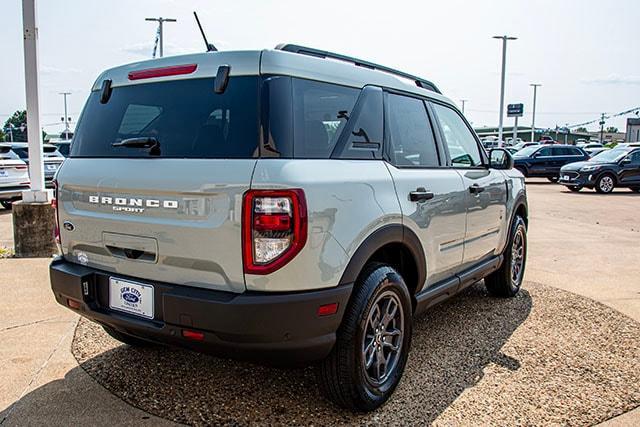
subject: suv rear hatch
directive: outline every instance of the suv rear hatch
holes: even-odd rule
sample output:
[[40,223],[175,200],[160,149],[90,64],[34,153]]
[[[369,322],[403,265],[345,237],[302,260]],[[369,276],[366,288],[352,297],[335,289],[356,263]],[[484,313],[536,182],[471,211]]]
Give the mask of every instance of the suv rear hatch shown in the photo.
[[[64,256],[70,261],[133,278],[236,292],[245,291],[242,258],[241,217],[242,195],[249,188],[256,161],[259,136],[258,101],[259,79],[257,75],[231,76],[224,94],[215,93],[210,64],[204,65],[207,75],[178,76],[119,82],[115,79],[107,97],[102,90],[94,90],[90,96],[76,130],[70,155],[58,173],[58,199],[61,242]],[[122,70],[112,74],[118,78]],[[108,73],[100,79],[110,79]]]

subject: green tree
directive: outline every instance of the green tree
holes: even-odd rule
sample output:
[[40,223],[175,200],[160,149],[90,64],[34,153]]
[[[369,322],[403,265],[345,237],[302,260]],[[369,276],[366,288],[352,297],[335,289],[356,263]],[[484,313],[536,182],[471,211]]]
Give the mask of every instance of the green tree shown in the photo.
[[607,127],[606,130],[607,133],[616,133],[618,132],[618,128],[613,126],[609,126],[611,127]]
[[587,133],[588,132],[586,127],[579,127],[575,129],[575,132],[583,133]]
[[[4,124],[4,128],[6,132],[6,140],[9,141],[10,139],[10,132],[13,136],[13,141],[18,142],[27,142],[26,114],[26,110],[17,110]],[[11,132],[8,128],[12,128]]]
[[[12,133],[14,142],[28,142],[27,133],[27,125],[26,110],[18,110],[5,122],[3,128],[5,141],[10,141],[11,139],[9,128],[12,127],[11,133]],[[43,130],[42,135],[43,141],[45,140],[46,134]]]

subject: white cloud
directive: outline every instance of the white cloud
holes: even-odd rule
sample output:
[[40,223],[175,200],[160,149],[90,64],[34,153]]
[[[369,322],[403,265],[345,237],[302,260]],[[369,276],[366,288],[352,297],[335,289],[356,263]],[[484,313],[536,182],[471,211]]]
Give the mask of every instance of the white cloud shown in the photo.
[[77,68],[63,68],[52,66],[42,65],[40,68],[40,72],[44,74],[51,75],[60,74],[79,73],[83,71]]
[[613,73],[605,77],[590,79],[582,79],[581,82],[586,84],[609,85],[640,85],[640,75],[630,75],[624,76]]
[[[150,59],[152,57],[153,49],[153,42],[146,42],[142,43],[138,43],[129,45],[121,48],[122,51],[133,55]],[[179,46],[173,43],[164,43],[164,52],[165,56],[179,55],[189,53],[193,53],[195,50]]]

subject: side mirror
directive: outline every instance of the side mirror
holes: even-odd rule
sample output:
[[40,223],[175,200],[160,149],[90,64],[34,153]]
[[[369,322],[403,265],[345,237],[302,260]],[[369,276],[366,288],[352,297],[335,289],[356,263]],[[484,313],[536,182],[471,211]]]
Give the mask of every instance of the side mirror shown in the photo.
[[489,154],[490,164],[490,168],[506,170],[514,168],[514,162],[513,158],[510,153],[506,150],[501,148],[497,148],[491,150]]
[[631,163],[631,158],[627,157],[626,157],[621,160],[621,164],[626,164]]

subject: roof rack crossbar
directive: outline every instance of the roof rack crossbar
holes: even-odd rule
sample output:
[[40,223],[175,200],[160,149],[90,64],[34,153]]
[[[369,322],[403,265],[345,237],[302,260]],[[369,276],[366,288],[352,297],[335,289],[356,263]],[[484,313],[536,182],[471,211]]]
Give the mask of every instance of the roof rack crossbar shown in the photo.
[[410,74],[391,68],[360,59],[326,51],[307,47],[293,44],[281,44],[275,47],[279,50],[321,58],[328,58],[342,61],[352,63],[357,66],[381,71],[411,80],[419,87],[441,94],[440,90],[432,82]]

